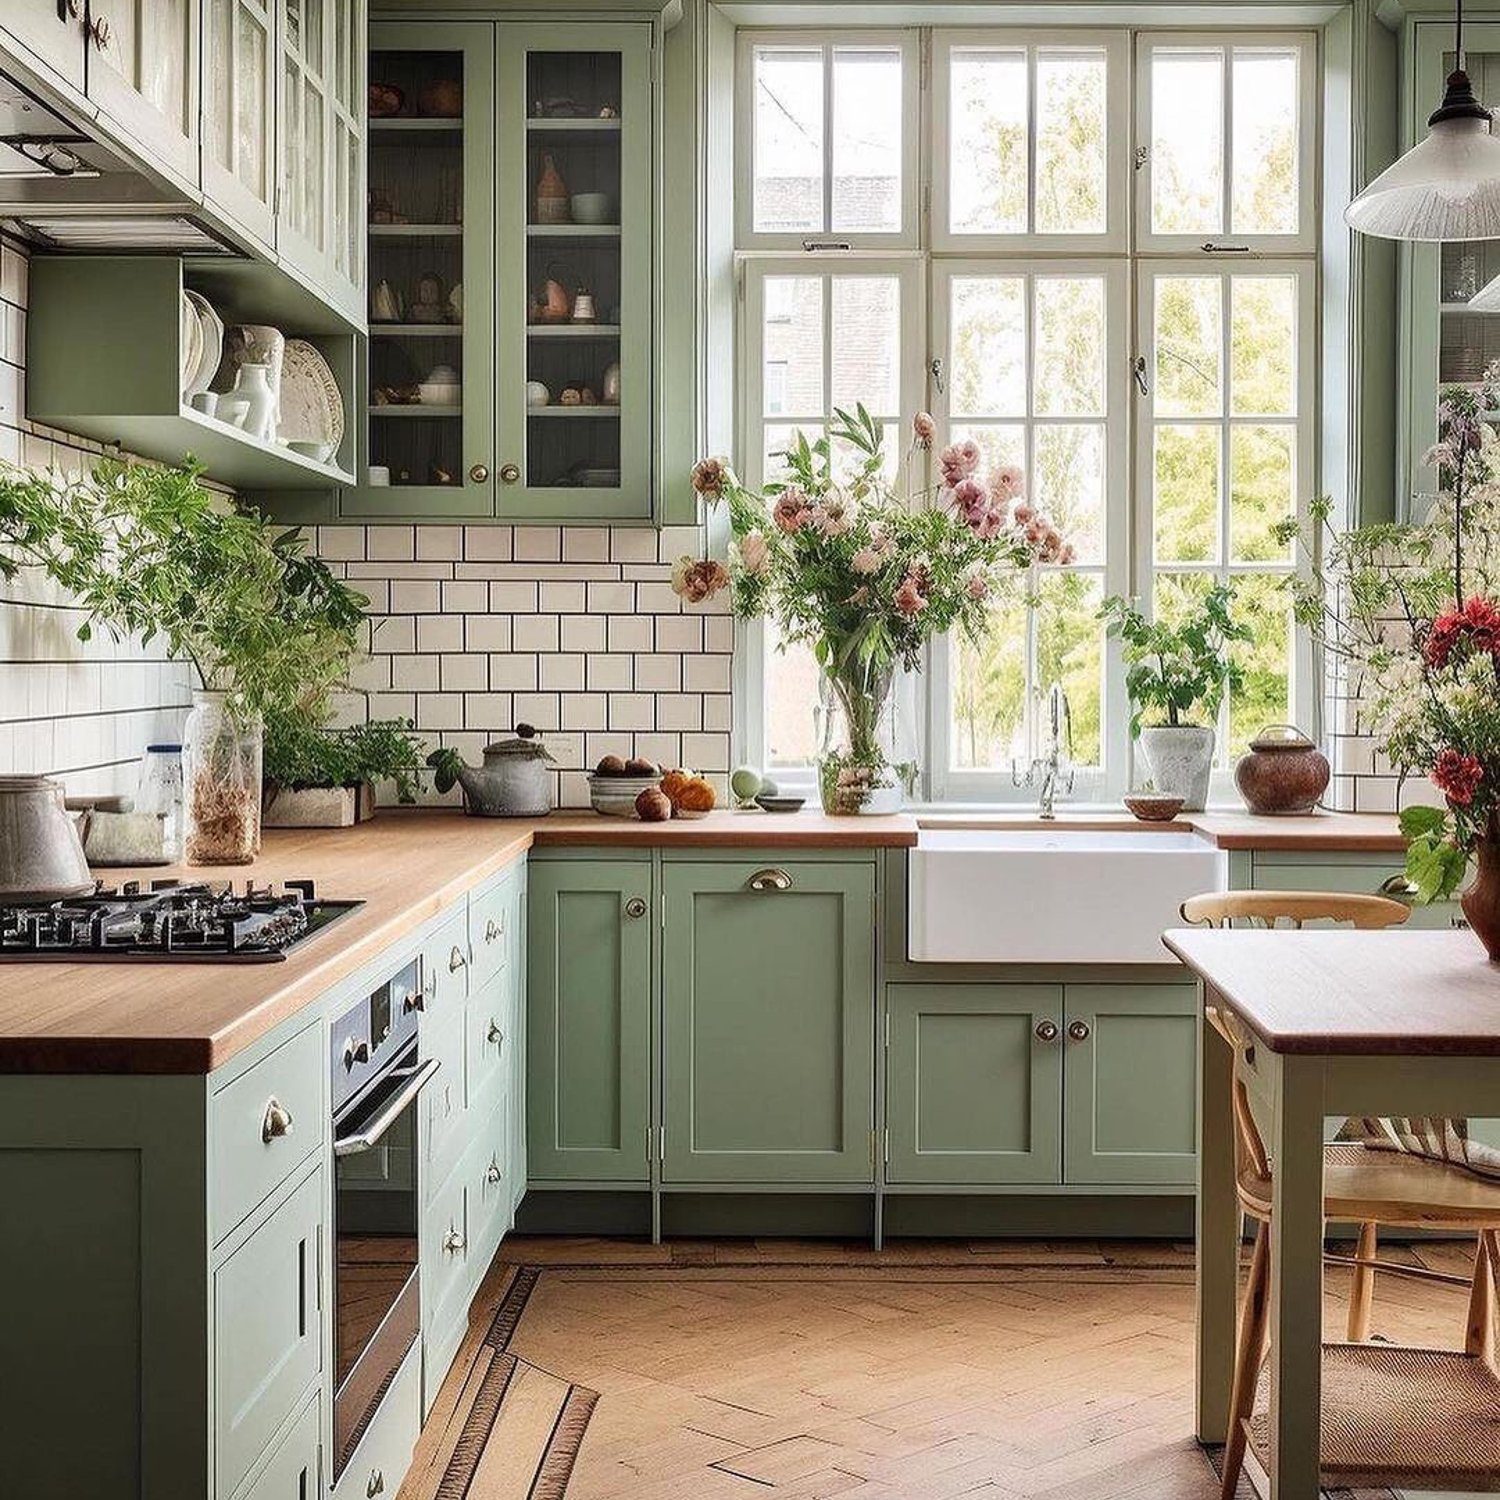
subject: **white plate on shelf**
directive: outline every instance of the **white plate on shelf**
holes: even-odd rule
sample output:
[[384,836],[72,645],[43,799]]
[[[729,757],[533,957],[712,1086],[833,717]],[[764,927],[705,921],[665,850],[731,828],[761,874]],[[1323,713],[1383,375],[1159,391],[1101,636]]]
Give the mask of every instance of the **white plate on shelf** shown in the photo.
[[331,368],[315,346],[303,339],[291,338],[286,341],[281,379],[280,410],[277,437],[284,445],[293,441],[326,445],[332,451],[337,449],[344,435],[344,410],[342,396]]
[[195,305],[187,291],[182,291],[180,298],[179,316],[180,332],[180,390],[185,400],[194,392],[194,382],[203,354],[203,328]]
[[183,294],[193,309],[200,332],[200,354],[186,393],[189,397],[207,391],[218,370],[222,356],[225,326],[208,300],[199,293],[186,288]]

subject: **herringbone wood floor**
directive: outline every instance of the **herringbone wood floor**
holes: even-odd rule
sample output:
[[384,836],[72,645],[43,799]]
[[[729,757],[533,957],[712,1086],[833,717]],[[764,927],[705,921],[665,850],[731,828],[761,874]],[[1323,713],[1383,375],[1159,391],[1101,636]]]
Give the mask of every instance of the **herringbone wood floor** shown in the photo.
[[[809,1500],[823,1496],[859,1500],[1214,1500],[1218,1488],[1208,1461],[1192,1440],[1192,1255],[1186,1245],[1099,1243],[902,1244],[881,1253],[818,1242],[675,1242],[661,1247],[599,1240],[508,1240],[475,1311],[476,1328],[490,1317],[515,1263],[546,1266],[509,1346],[520,1361],[601,1393],[567,1490],[568,1500]],[[1376,1332],[1392,1339],[1448,1344],[1460,1341],[1466,1297],[1455,1288],[1386,1277],[1377,1292]],[[1467,1274],[1467,1247],[1434,1244],[1421,1251],[1427,1265]],[[1329,1270],[1327,1308],[1332,1336],[1340,1336],[1348,1273]],[[511,1500],[476,1478],[470,1500]],[[429,1500],[432,1479],[408,1486],[402,1500]],[[463,1386],[464,1354],[448,1386]]]

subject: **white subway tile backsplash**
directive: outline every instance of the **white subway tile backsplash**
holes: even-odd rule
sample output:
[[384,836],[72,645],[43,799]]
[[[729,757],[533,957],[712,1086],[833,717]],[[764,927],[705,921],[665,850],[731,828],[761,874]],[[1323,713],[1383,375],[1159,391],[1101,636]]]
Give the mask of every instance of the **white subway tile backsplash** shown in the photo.
[[638,653],[651,651],[654,646],[654,633],[652,620],[646,617],[631,615],[612,615],[607,617],[607,650],[616,653]]
[[562,537],[562,558],[564,562],[605,563],[610,561],[610,532],[604,527],[574,527],[564,531]]
[[585,686],[584,656],[569,654],[543,655],[539,661],[539,685],[543,690],[563,692],[581,692]]
[[464,556],[463,543],[463,528],[456,526],[424,525],[416,528],[415,545],[415,554],[418,559],[429,560],[458,561]]
[[488,657],[490,687],[510,691],[531,691],[537,689],[539,676],[538,656],[525,654],[503,654]]
[[463,650],[464,625],[462,616],[426,615],[418,617],[416,623],[417,649],[422,652],[459,652]]
[[513,648],[518,651],[555,652],[559,649],[560,634],[558,618],[554,615],[517,616],[512,622]]
[[482,612],[488,608],[488,585],[481,581],[444,581],[441,586],[441,608],[446,613]]
[[436,580],[392,580],[388,586],[392,612],[399,614],[437,614],[442,608],[442,584]]
[[539,609],[544,612],[557,613],[582,613],[586,607],[586,586],[583,582],[569,581],[547,581],[539,585]]
[[416,558],[415,526],[375,525],[367,529],[365,553],[368,559],[378,561],[410,561]]
[[612,692],[629,691],[634,688],[633,660],[629,655],[606,653],[589,656],[586,660],[586,679],[589,690]]
[[562,617],[560,624],[560,644],[563,651],[584,652],[603,652],[606,647],[606,618],[597,616],[573,615]]
[[440,681],[443,692],[467,692],[486,691],[489,686],[488,662],[485,656],[460,653],[451,653],[441,657]]
[[561,527],[522,526],[515,529],[513,551],[514,561],[521,562],[554,563],[561,560]]

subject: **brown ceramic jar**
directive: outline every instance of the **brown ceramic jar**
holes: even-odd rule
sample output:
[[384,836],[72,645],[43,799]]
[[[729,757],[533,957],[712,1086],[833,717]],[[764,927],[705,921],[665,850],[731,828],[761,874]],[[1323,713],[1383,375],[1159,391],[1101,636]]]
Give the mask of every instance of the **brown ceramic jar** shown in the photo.
[[1329,762],[1309,738],[1291,725],[1271,725],[1262,730],[1251,743],[1249,750],[1239,761],[1235,770],[1235,783],[1250,813],[1260,815],[1292,815],[1312,813],[1330,780]]

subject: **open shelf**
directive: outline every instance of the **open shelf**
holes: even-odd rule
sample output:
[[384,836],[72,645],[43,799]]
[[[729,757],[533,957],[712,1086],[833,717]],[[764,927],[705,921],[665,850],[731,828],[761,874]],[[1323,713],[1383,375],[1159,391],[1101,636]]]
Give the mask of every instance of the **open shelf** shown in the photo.
[[464,332],[460,324],[400,324],[390,323],[380,324],[372,323],[369,327],[369,337],[376,338],[414,337],[421,338],[461,338]]
[[368,122],[371,135],[390,134],[414,134],[461,133],[463,126],[462,119],[445,117],[397,117],[370,118]]
[[606,418],[619,419],[620,409],[617,405],[606,405],[600,404],[591,406],[579,405],[550,405],[538,407],[528,407],[527,412],[528,418]]
[[528,324],[527,329],[527,338],[570,339],[617,339],[621,332],[618,325],[565,323],[561,324]]
[[526,231],[528,238],[569,240],[577,242],[618,240],[621,234],[621,225],[588,225],[574,224],[540,225],[527,225]]
[[368,409],[368,415],[372,418],[458,417],[462,415],[463,409],[460,405],[441,405],[417,403],[403,404],[371,405]]
[[391,239],[445,237],[462,237],[463,225],[455,223],[441,224],[369,224],[368,229],[369,237]]

